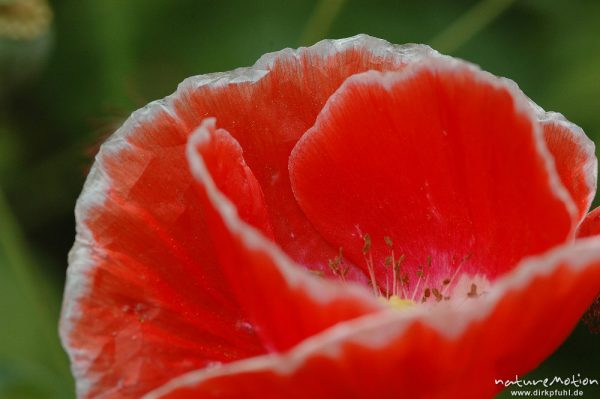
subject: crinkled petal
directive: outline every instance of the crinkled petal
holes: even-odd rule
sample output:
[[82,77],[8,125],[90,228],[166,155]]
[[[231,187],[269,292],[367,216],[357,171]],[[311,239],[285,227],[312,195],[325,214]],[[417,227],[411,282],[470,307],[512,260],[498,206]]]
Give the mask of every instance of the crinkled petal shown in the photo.
[[[211,175],[210,162],[223,137],[233,140],[224,129],[215,130],[215,119],[209,118],[203,122],[199,129],[190,139],[188,146],[188,157],[192,173],[197,180],[199,196],[205,201],[208,226],[213,244],[218,254],[219,266],[239,303],[269,347],[276,350],[288,349],[303,340],[339,322],[358,317],[381,309],[383,305],[361,287],[349,283],[345,285],[334,283],[310,273],[288,259],[279,248],[255,229],[238,218],[230,200],[218,190]],[[230,163],[223,170],[233,167]]]
[[538,117],[541,123],[548,148],[554,158],[557,170],[564,185],[568,190],[578,209],[579,220],[583,219],[588,211],[596,193],[597,175],[597,159],[595,153],[595,145],[585,134],[582,129],[565,119],[562,115],[551,112],[543,112],[538,109]]
[[234,363],[218,368],[188,373],[147,395],[145,399],[217,398],[224,399],[253,398],[288,398],[339,399],[347,398],[442,399],[450,398],[483,399],[492,397],[503,388],[496,380],[513,380],[533,369],[566,338],[587,306],[593,298],[600,283],[600,240],[592,239],[565,246],[542,256],[524,261],[512,272],[499,279],[491,291],[475,300],[466,298],[461,306],[443,304],[438,307],[430,308],[414,307],[410,310],[385,312],[342,323],[302,343],[287,354],[263,356]]
[[[569,194],[561,182],[533,112],[526,99],[509,84],[466,63],[448,58],[436,57],[409,66],[401,72],[369,72],[353,76],[331,97],[314,126],[300,140],[294,149],[289,164],[292,186],[299,204],[316,228],[335,246],[340,246],[351,261],[365,269],[373,267],[381,289],[392,286],[388,256],[403,257],[402,266],[407,275],[406,290],[414,292],[420,286],[439,287],[458,272],[481,274],[492,280],[513,267],[524,256],[540,253],[568,239],[573,233],[577,210]],[[428,280],[421,284],[421,275]]]

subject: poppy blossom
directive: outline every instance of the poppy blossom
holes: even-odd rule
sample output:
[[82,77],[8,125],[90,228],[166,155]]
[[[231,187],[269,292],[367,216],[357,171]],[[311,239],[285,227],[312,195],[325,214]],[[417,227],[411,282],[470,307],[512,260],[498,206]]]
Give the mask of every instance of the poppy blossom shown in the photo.
[[523,375],[537,366],[566,338],[600,290],[600,243],[593,224],[583,239],[576,236],[595,195],[597,162],[593,144],[578,126],[533,104],[513,83],[421,45],[396,46],[363,34],[349,39],[324,41],[310,47],[264,55],[253,67],[189,78],[170,96],[135,112],[101,147],[77,205],[77,235],[70,257],[60,330],[81,398],[322,398],[490,398],[502,388],[493,381]]

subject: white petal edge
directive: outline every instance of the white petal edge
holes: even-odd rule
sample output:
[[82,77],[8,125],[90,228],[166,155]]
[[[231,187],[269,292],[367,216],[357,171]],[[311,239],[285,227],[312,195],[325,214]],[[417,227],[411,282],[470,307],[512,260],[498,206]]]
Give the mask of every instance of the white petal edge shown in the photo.
[[598,160],[595,153],[595,144],[585,133],[582,128],[565,118],[561,113],[550,111],[546,111],[526,95],[514,81],[506,78],[501,78],[506,84],[512,87],[514,91],[520,93],[522,97],[526,98],[536,117],[539,123],[543,125],[548,124],[556,124],[566,129],[570,134],[574,141],[586,156],[587,160],[583,168],[586,179],[586,184],[590,190],[587,200],[587,207],[584,216],[579,223],[580,225],[585,218],[585,214],[589,211],[597,190],[598,168]]
[[567,120],[562,114],[555,112],[546,112],[540,107],[534,104],[538,116],[538,120],[543,124],[556,124],[566,129],[570,134],[573,140],[584,153],[587,159],[583,167],[583,171],[585,175],[586,184],[590,191],[586,200],[586,211],[581,219],[580,224],[582,223],[590,209],[597,190],[598,168],[598,160],[595,154],[595,144],[585,133],[582,128]]
[[438,52],[425,45],[412,44],[394,45],[384,40],[362,34],[353,37],[336,40],[323,40],[310,47],[302,47],[295,50],[289,48],[263,55],[253,66],[240,68],[228,72],[214,73],[190,77],[184,80],[173,94],[164,98],[153,102],[134,112],[124,123],[102,146],[89,173],[75,208],[76,230],[76,238],[68,257],[68,267],[59,328],[59,333],[63,347],[67,350],[71,361],[71,370],[75,378],[78,397],[85,397],[96,381],[88,372],[100,348],[95,351],[74,348],[70,344],[69,336],[77,320],[81,318],[81,311],[78,306],[80,299],[86,297],[93,279],[95,267],[94,256],[103,256],[86,222],[86,215],[93,209],[102,207],[106,199],[106,195],[112,185],[109,178],[104,171],[103,159],[117,153],[130,145],[128,138],[139,124],[151,123],[157,114],[163,112],[172,117],[175,122],[182,123],[175,110],[174,104],[188,91],[204,87],[216,87],[250,82],[257,83],[268,74],[275,62],[286,59],[299,58],[304,54],[318,55],[322,57],[327,57],[352,48],[360,49],[374,57],[386,57],[397,61],[398,65],[414,61],[426,56],[434,56]]
[[[526,97],[515,82],[506,78],[497,77],[491,73],[481,70],[477,65],[452,57],[439,54],[435,54],[431,56],[424,56],[402,70],[389,72],[369,71],[355,74],[347,78],[337,90],[332,94],[319,114],[314,126],[307,131],[298,141],[292,150],[290,157],[289,169],[291,170],[296,156],[304,141],[309,140],[312,133],[323,129],[322,125],[327,123],[329,108],[338,102],[338,97],[343,96],[347,86],[356,85],[378,85],[390,92],[395,86],[417,74],[422,70],[437,71],[468,71],[480,81],[502,90],[506,90],[511,96],[514,102],[515,111],[530,120],[533,130],[533,136],[537,151],[545,165],[548,176],[550,189],[554,196],[564,204],[565,208],[571,219],[571,228],[568,239],[573,239],[579,224],[578,209],[570,194],[562,182],[557,170],[555,160],[547,146],[538,116],[539,107]],[[292,180],[292,191],[295,186]],[[291,172],[290,176],[293,181],[293,176]]]
[[290,375],[300,368],[307,360],[314,356],[334,358],[342,351],[344,346],[350,343],[373,349],[383,348],[399,337],[415,322],[421,322],[438,332],[442,336],[452,340],[464,333],[472,323],[485,319],[508,293],[525,289],[536,278],[550,275],[561,266],[566,266],[575,272],[584,269],[592,262],[599,262],[593,267],[600,268],[600,238],[585,238],[554,249],[542,255],[525,259],[511,272],[498,280],[487,295],[476,300],[468,301],[463,305],[449,311],[447,306],[436,308],[417,306],[402,311],[392,310],[368,315],[338,324],[304,341],[286,353],[265,355],[235,362],[224,366],[193,371],[175,378],[161,387],[145,395],[143,399],[157,399],[181,387],[192,387],[212,378],[249,372],[270,371],[283,375]]

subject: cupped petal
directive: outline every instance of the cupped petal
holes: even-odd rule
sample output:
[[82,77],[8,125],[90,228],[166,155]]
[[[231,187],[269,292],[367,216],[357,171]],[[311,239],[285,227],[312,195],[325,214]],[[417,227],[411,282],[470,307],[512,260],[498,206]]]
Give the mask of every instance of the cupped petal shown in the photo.
[[566,338],[600,286],[600,239],[588,239],[556,249],[542,256],[525,260],[512,272],[499,279],[489,292],[475,300],[465,298],[463,305],[449,305],[445,302],[433,308],[414,307],[406,311],[393,311],[370,315],[338,325],[302,343],[286,354],[263,356],[229,364],[219,368],[188,373],[147,395],[145,399],[219,398],[224,399],[251,398],[296,398],[333,399],[351,398],[437,399],[454,398],[477,399],[490,398],[504,387],[504,381],[513,381],[534,368]]
[[577,210],[568,192],[561,183],[533,112],[526,99],[509,84],[466,63],[448,58],[436,57],[408,66],[401,72],[368,72],[350,77],[330,99],[312,128],[302,137],[293,150],[289,164],[292,186],[299,204],[313,224],[333,245],[343,247],[344,253],[355,263],[374,272],[382,290],[392,286],[390,268],[392,251],[404,270],[403,283],[407,291],[415,293],[426,286],[440,287],[458,273],[481,274],[492,280],[513,267],[524,256],[540,253],[572,237]]
[[[240,219],[233,204],[216,186],[211,166],[215,153],[215,148],[220,147],[223,140],[230,142],[234,139],[223,129],[216,130],[214,118],[207,118],[189,140],[187,154],[193,176],[197,179],[199,196],[205,204],[207,219],[211,240],[218,254],[219,265],[238,302],[269,348],[276,350],[288,349],[303,340],[337,323],[381,310],[384,306],[360,286],[332,282],[314,275],[295,264],[274,244],[257,230]],[[228,163],[222,170],[235,169],[235,165]],[[241,157],[241,149],[238,145],[238,150]]]
[[595,153],[595,146],[592,140],[587,137],[581,128],[568,121],[560,114],[552,112],[544,112],[538,107],[537,112],[548,148],[554,158],[558,172],[562,182],[569,192],[579,210],[578,214],[580,222],[585,217],[592,203],[596,192],[598,163]]
[[[223,277],[208,231],[203,208],[197,196],[185,157],[186,132],[178,118],[160,103],[154,103],[132,116],[120,130],[101,148],[76,208],[77,226],[76,242],[69,256],[69,266],[60,329],[62,341],[70,356],[79,398],[136,398],[177,375],[190,370],[261,354],[266,350]],[[268,233],[269,229],[260,188],[236,151],[235,144],[220,136],[220,141],[209,158],[216,178],[247,220]],[[238,168],[220,166],[219,162],[233,164]]]
[[[322,41],[311,47],[296,50],[286,49],[279,52],[265,55],[252,68],[243,68],[230,72],[190,78],[181,84],[176,95],[172,100],[173,107],[191,131],[207,116],[215,116],[219,122],[244,148],[246,161],[254,173],[264,193],[275,240],[295,261],[306,267],[331,275],[327,262],[338,255],[339,248],[331,245],[321,237],[298,207],[290,187],[287,164],[290,151],[304,132],[314,124],[316,117],[331,94],[352,74],[369,70],[399,70],[406,64],[436,53],[428,47],[421,45],[394,46],[382,40],[363,35],[346,39]],[[360,270],[351,265],[347,278],[354,279],[364,278]]]

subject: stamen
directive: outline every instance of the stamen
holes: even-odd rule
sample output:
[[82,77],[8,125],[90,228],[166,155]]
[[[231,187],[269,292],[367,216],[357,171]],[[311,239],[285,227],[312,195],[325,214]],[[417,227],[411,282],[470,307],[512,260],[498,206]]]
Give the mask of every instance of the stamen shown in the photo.
[[309,270],[309,272],[317,276],[318,277],[324,277],[325,275],[324,271],[320,270]]
[[375,278],[373,256],[372,258],[371,247],[372,243],[371,238],[369,234],[366,234],[363,236],[364,244],[362,251],[367,267],[373,290],[375,296],[380,296],[380,292]]
[[470,290],[467,294],[467,297],[472,298],[476,298],[480,295],[477,292],[477,285],[474,283],[473,282],[470,286]]
[[345,279],[350,267],[349,265],[345,264],[343,256],[343,250],[340,246],[339,250],[339,254],[332,260],[331,258],[328,262],[328,265],[331,270],[335,276],[339,276],[343,282]]
[[418,277],[422,277],[424,273],[424,270],[422,265],[418,265],[416,274],[417,274]]
[[398,295],[397,283],[400,282],[400,286],[402,293],[402,297],[404,298],[408,297],[404,286],[408,284],[408,275],[401,276],[401,264],[403,263],[405,256],[403,253],[395,262],[393,266],[393,291],[394,295]]
[[424,291],[424,294],[422,299],[422,303],[426,302],[429,297],[430,297],[431,293],[431,292],[430,288],[426,288]]
[[440,302],[443,298],[442,294],[440,292],[437,288],[433,288],[432,290],[433,294],[435,297],[437,302]]
[[[447,284],[444,284],[444,287],[441,294],[446,295],[447,291],[458,275],[464,263],[470,259],[473,253],[469,253],[463,257],[457,267],[454,273],[450,279],[449,280]],[[453,255],[452,260],[453,258],[453,262],[456,262],[456,255]],[[444,282],[448,280],[447,278]]]
[[[411,267],[408,271],[403,272],[402,267],[405,260],[404,253],[396,259],[394,249],[394,242],[390,236],[384,236],[383,241],[390,252],[379,261],[378,272],[387,272],[378,277],[385,277],[385,281],[378,282],[376,278],[372,236],[367,233],[363,234],[357,227],[359,233],[363,240],[362,254],[366,265],[369,279],[375,296],[395,307],[403,306],[417,302],[424,303],[433,298],[435,302],[448,301],[452,298],[448,293],[452,286],[455,292],[457,288],[462,292],[466,291],[461,279],[457,284],[455,281],[461,273],[462,267],[471,257],[472,252],[461,258],[455,254],[451,257],[454,270],[451,277],[440,276],[439,273],[432,274],[433,259],[432,255],[427,255],[424,262]],[[342,248],[339,255],[329,261],[329,266],[333,273],[344,279],[350,267],[343,263]],[[465,285],[470,283],[469,290],[466,294],[466,298],[476,298],[486,293],[478,291],[477,284],[472,283],[473,279],[465,276]],[[411,284],[410,278],[413,272],[417,278],[416,283]],[[430,284],[430,279],[435,280]]]
[[384,240],[386,244],[389,248],[393,248],[393,243],[392,239],[388,236],[384,236]]
[[413,292],[411,299],[414,301],[420,287],[422,278],[425,274],[424,286],[426,286],[428,282],[429,278],[431,274],[431,269],[432,259],[431,255],[427,255],[426,262],[427,270],[425,273],[423,265],[418,265],[416,275],[417,273],[418,280]]
[[372,243],[370,235],[368,233],[363,236],[364,244],[362,251],[363,255],[365,255],[370,251]]
[[418,291],[419,290],[423,274],[423,267],[422,265],[418,265],[416,274],[418,278],[418,279],[412,294],[411,296],[411,300],[415,301],[414,300]]

